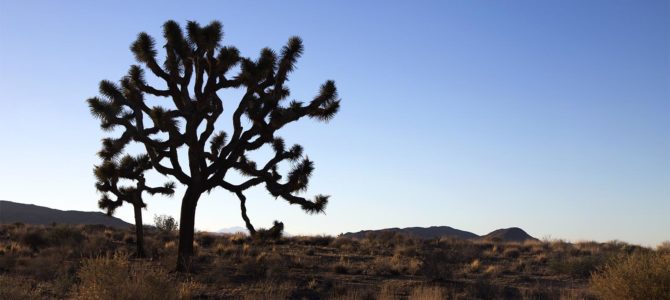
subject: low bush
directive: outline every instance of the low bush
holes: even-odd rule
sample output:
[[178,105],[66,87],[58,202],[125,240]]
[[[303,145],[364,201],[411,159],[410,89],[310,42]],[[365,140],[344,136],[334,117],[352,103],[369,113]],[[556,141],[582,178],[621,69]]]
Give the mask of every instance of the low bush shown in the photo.
[[44,233],[44,237],[49,245],[56,246],[65,246],[76,247],[80,245],[86,238],[82,230],[78,228],[73,226],[63,225],[58,225],[47,229]]
[[670,254],[655,252],[637,252],[630,255],[621,256],[606,265],[602,271],[593,275],[590,282],[590,286],[592,291],[603,299],[670,299]]
[[15,278],[6,276],[0,274],[0,299],[40,299],[40,298],[31,286],[29,282]]
[[78,274],[80,284],[76,291],[75,298],[80,299],[159,299],[163,300],[179,298],[179,285],[175,283],[165,270],[147,265],[130,265],[127,257],[120,255],[93,258],[84,260]]
[[578,257],[556,258],[549,262],[549,266],[555,273],[564,274],[579,278],[588,278],[591,274],[593,272],[602,267],[609,260],[604,256],[576,256]]

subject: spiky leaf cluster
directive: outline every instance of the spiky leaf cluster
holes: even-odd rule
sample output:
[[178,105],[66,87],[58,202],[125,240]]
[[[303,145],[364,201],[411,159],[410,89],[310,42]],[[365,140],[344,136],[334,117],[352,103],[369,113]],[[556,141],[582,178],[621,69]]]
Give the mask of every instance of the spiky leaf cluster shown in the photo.
[[[109,160],[116,158],[128,143],[135,141],[144,145],[151,166],[160,173],[172,176],[181,183],[200,193],[220,187],[236,194],[240,198],[243,218],[247,221],[242,192],[262,183],[270,193],[300,207],[310,213],[323,212],[329,197],[318,195],[311,201],[296,195],[307,189],[310,176],[314,169],[313,162],[303,156],[303,149],[298,144],[288,149],[276,132],[288,124],[304,117],[325,121],[332,119],[339,109],[340,103],[334,81],[326,81],[312,100],[306,103],[294,100],[288,101],[290,90],[285,84],[304,48],[300,37],[291,37],[278,54],[270,48],[262,49],[257,59],[242,57],[235,47],[221,45],[223,38],[222,24],[215,21],[205,26],[193,21],[187,23],[185,33],[176,21],[168,21],[163,26],[165,56],[163,62],[158,62],[155,39],[145,33],[140,33],[130,48],[139,64],[132,66],[119,85],[104,80],[100,85],[100,94],[104,97],[88,99],[92,114],[100,119],[102,129],[125,128],[124,134],[120,138],[107,140],[99,156]],[[238,104],[230,103],[233,130],[231,134],[221,131],[215,132],[215,125],[224,110],[224,103],[216,92],[231,88],[241,88],[245,92]],[[270,160],[261,163],[250,160],[247,154],[265,145],[273,149],[276,154]],[[162,98],[171,104],[170,108],[164,105],[149,108],[145,101],[146,96]],[[232,183],[225,177],[231,169],[249,177],[241,183]],[[165,84],[165,88],[153,87],[146,81],[146,69]],[[281,161],[291,161],[295,166],[285,175],[279,174],[278,166]],[[177,151],[181,146],[188,149],[187,157],[180,156]],[[235,69],[237,74],[229,75]],[[158,138],[167,135],[167,139]]]
[[[142,199],[141,195],[144,191],[153,194],[173,195],[174,191],[174,183],[170,182],[161,187],[151,187],[146,185],[146,181],[144,177],[144,173],[152,168],[149,155],[139,155],[137,156],[125,155],[118,160],[110,159],[104,159],[101,164],[94,167],[94,174],[96,178],[96,189],[103,194],[98,203],[99,207],[104,210],[110,215],[125,202],[141,207],[146,207],[146,203]],[[134,186],[120,186],[118,182],[122,179],[126,179],[135,182]]]

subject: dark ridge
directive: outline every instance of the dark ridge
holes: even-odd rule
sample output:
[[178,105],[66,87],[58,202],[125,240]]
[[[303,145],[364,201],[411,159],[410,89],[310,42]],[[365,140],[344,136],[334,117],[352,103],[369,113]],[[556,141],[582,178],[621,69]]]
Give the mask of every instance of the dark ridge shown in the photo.
[[505,241],[522,242],[528,240],[532,240],[536,241],[539,240],[535,238],[526,233],[525,231],[520,228],[516,227],[511,228],[499,229],[492,232],[482,237],[482,239],[489,240],[498,240]]
[[37,225],[66,224],[103,225],[118,228],[130,228],[132,225],[118,218],[112,217],[100,212],[68,211],[64,211],[36,205],[19,203],[2,200],[0,200],[0,224],[8,224],[20,222],[20,223]]
[[354,233],[350,232],[340,235],[343,237],[358,239],[366,238],[371,235],[377,235],[387,233],[395,233],[414,237],[422,239],[430,239],[443,237],[470,240],[480,239],[496,241],[521,242],[527,240],[538,240],[521,229],[516,227],[496,230],[484,236],[479,236],[471,232],[461,230],[446,226],[433,226],[431,227],[419,227],[397,228],[391,228],[376,230],[365,230]]
[[360,239],[372,234],[379,234],[387,232],[391,232],[415,237],[423,239],[428,239],[444,237],[463,239],[477,239],[479,236],[473,233],[452,228],[448,226],[433,226],[428,228],[422,227],[394,228],[390,228],[377,230],[366,230],[353,233],[346,233],[342,235],[344,237]]

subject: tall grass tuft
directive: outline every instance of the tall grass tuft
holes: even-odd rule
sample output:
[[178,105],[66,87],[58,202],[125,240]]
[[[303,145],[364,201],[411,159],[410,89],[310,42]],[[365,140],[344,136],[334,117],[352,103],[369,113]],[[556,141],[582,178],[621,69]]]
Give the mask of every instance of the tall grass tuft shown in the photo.
[[591,277],[590,286],[592,291],[603,299],[670,299],[670,253],[650,252],[637,252],[627,256],[622,256],[606,265],[602,272],[596,273]]

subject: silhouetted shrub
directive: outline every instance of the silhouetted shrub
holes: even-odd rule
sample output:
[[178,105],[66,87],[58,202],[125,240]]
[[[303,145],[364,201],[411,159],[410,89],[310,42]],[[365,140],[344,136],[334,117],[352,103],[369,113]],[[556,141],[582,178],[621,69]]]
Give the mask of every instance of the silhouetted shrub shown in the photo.
[[254,235],[254,238],[261,241],[265,241],[272,240],[276,241],[280,239],[281,239],[282,235],[283,235],[284,225],[282,222],[274,221],[274,226],[268,229],[258,229]]
[[177,221],[171,216],[165,215],[157,215],[155,216],[154,217],[154,222],[156,227],[162,234],[171,233],[177,230],[179,225]]

